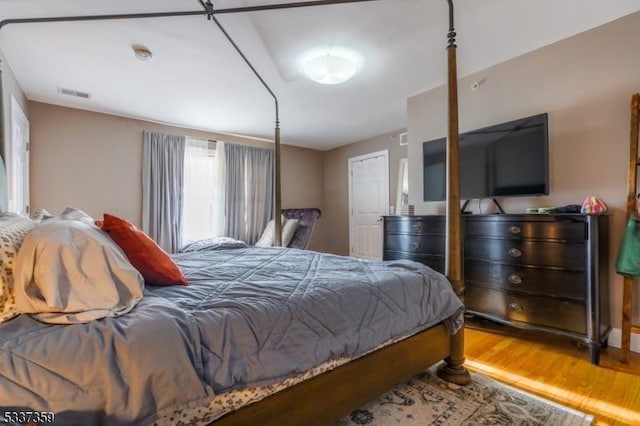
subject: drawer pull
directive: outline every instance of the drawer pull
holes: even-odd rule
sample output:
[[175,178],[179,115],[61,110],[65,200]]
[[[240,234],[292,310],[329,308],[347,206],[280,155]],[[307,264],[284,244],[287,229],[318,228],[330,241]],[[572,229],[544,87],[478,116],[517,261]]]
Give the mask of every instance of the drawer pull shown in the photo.
[[516,274],[513,274],[509,276],[509,282],[513,284],[520,284],[522,283],[522,279],[520,276]]
[[518,226],[514,226],[516,225],[512,226],[509,229],[512,234],[517,234],[521,233],[521,228]]
[[510,303],[509,305],[509,309],[513,311],[520,312],[524,309],[523,308],[520,304],[516,303]]
[[417,232],[421,232],[421,223],[414,223],[412,226],[413,230]]
[[522,251],[516,248],[511,248],[508,252],[510,256],[515,257],[513,258],[517,258],[521,256],[522,256]]
[[420,242],[413,242],[412,245],[413,249],[417,249],[421,247],[421,246]]

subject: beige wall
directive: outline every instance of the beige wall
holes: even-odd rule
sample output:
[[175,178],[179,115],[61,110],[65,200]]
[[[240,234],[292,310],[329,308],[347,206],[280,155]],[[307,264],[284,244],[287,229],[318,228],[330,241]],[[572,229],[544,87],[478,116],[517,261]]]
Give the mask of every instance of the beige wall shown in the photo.
[[[2,73],[3,104],[2,104],[4,116],[4,141],[8,141],[10,136],[10,119],[11,97],[13,96],[16,100],[28,119],[29,115],[28,103],[16,79],[14,74],[5,57],[1,49],[0,51],[0,69]],[[3,159],[4,157],[6,143],[0,147]]]
[[[97,218],[107,211],[123,217],[139,226],[141,222],[142,129],[269,147],[271,143],[244,138],[204,132],[35,102],[31,102],[31,203],[32,209],[44,208],[53,213],[59,213],[67,206],[76,206]],[[282,149],[282,208],[309,207],[323,207],[323,152],[284,145]],[[313,245],[314,249],[322,249],[322,238],[316,238]],[[322,230],[322,220],[318,225]]]
[[304,208],[315,207],[320,208],[323,213],[317,223],[311,242],[311,249],[319,251],[326,251],[325,242],[325,221],[324,187],[324,159],[323,152],[315,150],[283,145],[281,151],[281,160],[282,168],[281,172],[282,204],[283,208]]
[[325,207],[324,226],[327,231],[324,242],[326,251],[337,254],[347,255],[349,251],[349,223],[348,158],[389,149],[389,188],[390,206],[395,206],[397,187],[399,160],[407,157],[407,146],[399,146],[398,136],[403,130],[394,132],[383,135],[324,152],[324,203]]
[[[608,204],[612,215],[611,261],[613,265],[625,221],[625,211],[629,141],[629,103],[631,94],[640,90],[640,12],[463,78],[459,81],[460,130],[464,131],[544,112],[549,112],[550,195],[544,197],[503,199],[500,203],[508,213],[519,213],[532,206],[559,206],[571,203],[581,204],[587,195],[598,195]],[[443,213],[444,202],[422,203],[421,142],[446,135],[446,108],[445,89],[440,87],[408,99],[410,199],[420,214]],[[612,266],[610,274],[612,316],[615,327],[621,327],[622,281]],[[476,92],[469,88],[474,81],[484,81]],[[636,302],[636,319],[640,304]],[[490,202],[486,200],[484,206],[488,209]]]

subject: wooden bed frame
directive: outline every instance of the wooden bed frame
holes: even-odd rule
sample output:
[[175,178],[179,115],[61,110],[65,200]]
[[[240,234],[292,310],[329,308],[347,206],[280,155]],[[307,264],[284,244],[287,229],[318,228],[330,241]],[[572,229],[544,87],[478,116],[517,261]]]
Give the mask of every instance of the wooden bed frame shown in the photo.
[[260,401],[248,405],[225,415],[213,423],[217,426],[246,425],[280,426],[285,425],[322,425],[329,424],[388,391],[396,385],[423,371],[430,366],[450,356],[450,348],[451,336],[444,325],[440,324],[408,338],[385,347],[341,366],[271,395]]
[[[387,391],[396,385],[440,361],[445,360],[438,368],[438,375],[444,380],[462,385],[470,383],[469,373],[464,367],[464,326],[456,335],[450,335],[442,323],[413,336],[380,349],[374,352],[227,414],[214,423],[221,426],[254,424],[267,425],[297,424],[312,425],[328,424]],[[446,208],[447,216],[445,273],[458,296],[463,300],[464,292],[464,283],[462,279],[461,228],[458,164],[458,121],[456,51],[453,12],[453,0],[446,0],[449,7],[449,30],[447,35],[448,79],[447,195]],[[275,150],[275,211],[276,237],[280,237],[281,196],[280,177],[280,132],[277,98],[214,16],[219,13],[229,13],[371,1],[377,0],[320,0],[294,3],[257,6],[213,11],[212,3],[198,0],[204,9],[196,11],[138,14],[12,19],[0,21],[0,30],[7,24],[112,19],[134,19],[172,16],[203,15],[213,20],[273,97],[276,107]],[[0,146],[4,146],[4,107],[0,101]],[[0,98],[2,102],[2,75],[0,69]]]

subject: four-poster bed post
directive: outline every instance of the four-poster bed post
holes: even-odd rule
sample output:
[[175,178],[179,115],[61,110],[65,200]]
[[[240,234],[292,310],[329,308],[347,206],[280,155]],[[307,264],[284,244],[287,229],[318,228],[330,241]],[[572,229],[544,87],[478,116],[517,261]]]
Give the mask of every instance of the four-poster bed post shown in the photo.
[[[461,227],[460,197],[459,188],[459,138],[458,115],[457,69],[454,19],[453,0],[447,0],[449,8],[449,24],[447,52],[448,66],[448,78],[447,82],[448,94],[448,131],[446,157],[447,178],[446,183],[446,220],[445,257],[445,273],[458,296],[464,303],[464,293],[465,289],[462,272]],[[469,383],[470,379],[468,371],[463,367],[464,360],[464,328],[451,338],[451,353],[446,364],[442,365],[438,371],[438,375],[447,381],[463,385]]]

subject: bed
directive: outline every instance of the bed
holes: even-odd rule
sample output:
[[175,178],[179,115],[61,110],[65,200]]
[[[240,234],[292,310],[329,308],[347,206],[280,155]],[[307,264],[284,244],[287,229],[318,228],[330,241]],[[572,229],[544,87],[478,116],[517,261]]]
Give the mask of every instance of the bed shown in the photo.
[[[452,0],[448,0],[450,25],[448,51],[449,116],[447,210],[447,279],[416,262],[378,263],[287,248],[217,250],[174,257],[190,283],[185,287],[145,288],[140,301],[125,315],[70,325],[44,324],[25,314],[0,324],[0,404],[7,413],[20,413],[25,411],[54,412],[57,419],[69,424],[178,424],[184,419],[205,424],[214,420],[216,424],[328,424],[402,381],[444,359],[438,373],[444,379],[461,384],[469,383],[469,373],[464,369],[462,304],[457,298],[463,294],[460,248],[460,220],[457,172],[457,93]],[[306,319],[297,321],[304,325],[297,335],[312,336],[305,344],[292,337],[281,336],[276,342],[293,340],[296,349],[313,347],[311,358],[306,351],[275,355],[252,351],[257,358],[267,357],[269,367],[281,366],[276,372],[255,374],[255,360],[240,359],[235,368],[229,365],[235,356],[224,352],[226,347],[239,344],[238,335],[253,337],[251,344],[259,348],[271,340],[254,333],[268,316],[277,320],[267,331],[279,330],[277,318],[296,318],[295,311]],[[215,403],[214,396],[245,389],[277,387],[277,392],[262,392],[258,400],[249,404],[234,404],[231,411],[213,415],[199,414]],[[234,334],[225,318],[235,315],[220,313],[219,305],[230,305],[233,312],[237,312],[239,300],[251,300],[256,306],[273,297],[265,313],[249,303],[249,312],[236,315],[252,326]],[[331,318],[356,311],[357,334],[339,334],[350,327],[341,322],[337,325],[315,324],[320,316]],[[336,290],[343,287],[382,311],[370,310],[372,305],[340,307],[344,296]],[[309,283],[313,297],[291,305],[284,302]],[[437,308],[425,303],[433,292],[447,301]],[[222,329],[229,333],[221,340],[228,343],[214,351],[211,346],[222,339],[214,333]],[[279,173],[279,126],[276,122],[276,173]],[[279,182],[276,178],[276,218],[280,218]],[[266,277],[278,277],[277,285],[265,286]],[[418,318],[404,318],[405,310],[418,312]],[[316,305],[320,312],[308,313],[306,304]],[[365,318],[383,328],[369,330]],[[257,288],[259,296],[246,294],[247,287]],[[150,360],[160,358],[166,362],[158,368]],[[328,298],[334,302],[320,305],[312,301]],[[229,299],[210,299],[228,291]],[[324,341],[324,337],[337,337],[337,342]],[[90,383],[85,388],[77,384],[87,379]],[[258,281],[245,281],[246,277],[259,277]],[[244,278],[232,274],[243,270]],[[419,303],[409,307],[409,300]],[[5,416],[5,420],[21,420]]]
[[[184,253],[172,256],[189,282],[188,286],[145,287],[143,297],[132,310],[122,315],[63,325],[40,322],[41,316],[20,315],[0,326],[0,368],[4,376],[0,384],[0,405],[11,411],[53,411],[62,424],[94,424],[109,419],[108,424],[149,424],[165,414],[197,406],[211,406],[214,397],[239,389],[270,386],[329,362],[336,363],[361,356],[387,343],[441,323],[446,327],[446,335],[456,332],[462,327],[463,307],[443,276],[421,264],[406,261],[390,262],[372,262],[298,249],[249,247]],[[47,232],[45,242],[38,242],[34,250],[65,251],[70,242],[54,247],[49,241],[58,237]],[[44,221],[27,235],[20,250],[32,250],[33,234],[50,225]],[[54,232],[72,232],[75,245],[83,247],[82,237],[75,228],[59,227]],[[54,273],[64,268],[45,258],[42,267]],[[15,268],[26,267],[21,252]],[[40,260],[36,254],[31,264],[37,272]],[[16,271],[16,294],[18,290],[21,271]],[[211,415],[225,414],[225,410],[219,410]]]

